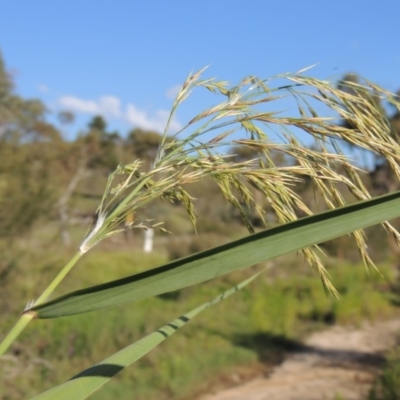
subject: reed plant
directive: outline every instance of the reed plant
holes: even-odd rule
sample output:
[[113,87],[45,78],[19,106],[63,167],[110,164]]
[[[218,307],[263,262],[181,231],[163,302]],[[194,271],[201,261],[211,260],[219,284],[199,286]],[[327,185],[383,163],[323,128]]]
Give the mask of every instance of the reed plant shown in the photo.
[[[400,235],[387,220],[400,216],[400,191],[373,199],[363,184],[360,166],[351,161],[339,144],[344,142],[375,154],[388,164],[399,179],[400,146],[393,130],[377,100],[400,107],[394,95],[366,80],[361,83],[348,82],[345,90],[332,82],[305,76],[306,70],[265,79],[249,76],[234,86],[214,78],[204,79],[204,69],[188,76],[174,102],[157,155],[149,169],[139,160],[120,166],[110,175],[94,221],[77,252],[36,300],[29,302],[21,317],[0,344],[0,355],[4,354],[30,322],[39,318],[53,318],[98,310],[154,296],[209,280],[238,269],[261,263],[289,252],[300,251],[319,275],[326,291],[337,296],[337,292],[321,260],[318,244],[345,234],[351,235],[367,268],[376,268],[368,253],[366,237],[362,229],[380,223],[399,243]],[[218,186],[225,200],[237,209],[249,232],[249,236],[125,278],[69,293],[53,300],[48,300],[56,288],[81,258],[99,242],[128,229],[163,229],[162,222],[141,219],[141,209],[153,201],[160,199],[183,205],[195,230],[197,221],[196,202],[187,187],[206,178],[211,179]],[[36,397],[40,399],[80,399],[88,396],[121,370],[148,352],[199,313],[238,291],[264,271],[260,269],[256,274],[214,299],[200,306],[64,383]],[[205,88],[222,100],[196,115],[179,132],[171,132],[172,122],[181,104],[187,100],[192,91]],[[295,191],[293,185],[306,179],[310,180],[329,211],[315,215]],[[268,227],[265,210],[258,200],[264,198],[277,217],[278,226],[256,233],[248,212],[252,209]],[[255,155],[251,160],[237,161],[226,149],[244,145]],[[290,100],[296,110],[293,116],[276,108]],[[292,161],[284,167],[276,162],[276,153]],[[354,199],[350,205],[345,199],[344,190],[352,194]],[[306,147],[299,136],[309,135],[307,142],[314,145]]]

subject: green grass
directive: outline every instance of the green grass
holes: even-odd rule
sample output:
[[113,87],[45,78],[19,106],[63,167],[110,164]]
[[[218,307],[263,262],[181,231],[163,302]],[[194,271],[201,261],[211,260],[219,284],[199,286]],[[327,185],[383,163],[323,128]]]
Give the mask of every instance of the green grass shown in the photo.
[[[261,362],[269,364],[279,361],[283,352],[296,346],[300,338],[308,332],[334,322],[356,322],[366,318],[374,319],[389,316],[396,312],[387,295],[388,282],[394,282],[390,266],[380,266],[386,280],[373,270],[368,274],[363,266],[329,261],[329,272],[342,297],[340,302],[325,294],[318,276],[296,258],[292,256],[277,260],[276,267],[239,293],[191,322],[177,335],[121,374],[92,399],[170,399],[189,398],[219,376],[226,374],[237,366],[254,366]],[[16,368],[17,374],[2,374],[0,384],[4,389],[1,399],[23,399],[49,388],[149,333],[178,315],[216,295],[250,274],[252,271],[239,271],[216,280],[212,285],[205,284],[185,289],[177,296],[161,296],[118,308],[66,318],[33,322],[13,347],[13,353],[18,355],[17,367],[11,360],[5,362]],[[58,293],[110,280],[161,264],[166,261],[163,253],[147,255],[137,250],[108,251],[106,246],[101,246],[86,257],[63,283]],[[3,293],[13,298],[26,298],[26,292],[33,291],[44,275],[51,275],[62,262],[63,252],[44,258],[31,256],[31,266],[20,266],[19,280],[5,287]]]
[[387,358],[386,364],[381,374],[377,379],[374,384],[370,392],[369,396],[369,400],[400,400],[400,346],[390,352]]

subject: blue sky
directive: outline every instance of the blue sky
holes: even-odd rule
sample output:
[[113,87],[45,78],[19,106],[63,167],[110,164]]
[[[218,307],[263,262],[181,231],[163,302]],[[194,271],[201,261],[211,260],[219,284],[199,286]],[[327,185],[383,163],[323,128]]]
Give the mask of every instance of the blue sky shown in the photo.
[[[53,114],[62,109],[69,109],[77,113],[77,121],[66,134],[71,135],[86,124],[94,114],[101,113],[108,119],[110,128],[120,130],[122,134],[133,127],[160,130],[172,103],[171,95],[189,72],[210,64],[206,75],[234,82],[247,75],[254,74],[264,78],[281,72],[293,72],[315,63],[320,63],[309,73],[322,79],[351,71],[356,72],[393,91],[400,89],[400,52],[398,28],[400,5],[399,0],[372,2],[355,0],[328,2],[324,1],[206,0],[199,2],[189,1],[133,0],[105,1],[3,0],[0,6],[0,47],[8,69],[13,73],[18,94],[42,99]],[[198,103],[192,102],[177,115],[176,126],[181,125],[201,109]]]

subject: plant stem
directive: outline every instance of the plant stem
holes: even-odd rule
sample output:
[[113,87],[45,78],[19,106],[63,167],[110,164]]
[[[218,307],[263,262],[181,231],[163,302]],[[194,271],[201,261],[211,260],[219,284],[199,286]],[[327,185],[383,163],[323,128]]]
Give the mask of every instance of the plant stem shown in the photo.
[[[5,338],[1,341],[0,346],[0,356],[4,354],[20,334],[34,317],[34,313],[27,313],[23,314]],[[63,268],[54,279],[48,286],[34,304],[35,305],[39,304],[45,301],[52,293],[60,283],[71,270],[83,254],[79,251]]]
[[15,325],[5,338],[4,338],[0,344],[0,356],[4,354],[19,335],[33,318],[33,314],[23,314]]
[[45,301],[52,293],[65,277],[71,270],[73,267],[82,256],[84,254],[79,251],[74,256],[64,267],[54,279],[48,286],[34,304],[37,305]]

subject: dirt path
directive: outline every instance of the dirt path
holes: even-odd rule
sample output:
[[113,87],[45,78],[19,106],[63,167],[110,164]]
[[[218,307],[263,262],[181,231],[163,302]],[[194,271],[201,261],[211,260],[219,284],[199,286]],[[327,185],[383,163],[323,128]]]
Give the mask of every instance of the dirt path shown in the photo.
[[400,333],[400,319],[376,323],[373,325],[365,324],[358,329],[336,327],[311,335],[304,343],[302,350],[288,355],[283,363],[275,368],[269,376],[257,378],[243,385],[228,389],[214,394],[203,396],[200,400],[329,400],[333,399],[358,400],[365,400],[372,382],[382,366],[384,361],[384,353],[395,346]]

